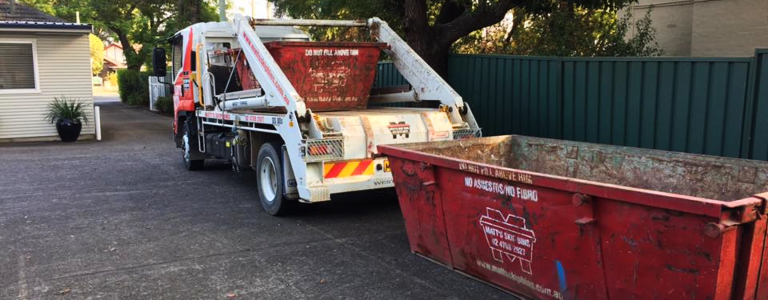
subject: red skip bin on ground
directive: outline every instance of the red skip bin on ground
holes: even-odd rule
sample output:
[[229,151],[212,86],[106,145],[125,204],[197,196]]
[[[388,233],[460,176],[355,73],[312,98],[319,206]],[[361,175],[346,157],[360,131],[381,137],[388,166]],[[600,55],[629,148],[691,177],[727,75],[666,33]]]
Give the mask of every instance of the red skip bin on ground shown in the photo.
[[380,153],[388,156],[412,251],[513,293],[537,299],[768,299],[768,262],[765,258],[768,187],[768,162],[755,161],[517,136],[502,136],[467,140],[379,146]]

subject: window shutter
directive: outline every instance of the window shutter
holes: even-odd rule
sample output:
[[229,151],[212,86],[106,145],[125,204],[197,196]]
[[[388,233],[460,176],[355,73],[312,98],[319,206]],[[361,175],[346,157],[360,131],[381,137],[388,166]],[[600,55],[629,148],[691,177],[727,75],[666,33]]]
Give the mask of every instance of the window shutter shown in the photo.
[[0,43],[0,90],[11,89],[35,89],[35,74],[33,56],[33,48],[31,43]]

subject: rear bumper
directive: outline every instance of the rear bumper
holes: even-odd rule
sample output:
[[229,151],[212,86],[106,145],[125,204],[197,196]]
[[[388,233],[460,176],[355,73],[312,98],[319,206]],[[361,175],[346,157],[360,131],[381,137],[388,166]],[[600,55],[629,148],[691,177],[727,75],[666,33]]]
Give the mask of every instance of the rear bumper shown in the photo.
[[384,166],[385,157],[374,160],[374,170],[372,175],[366,175],[352,176],[340,178],[326,178],[320,183],[307,186],[310,191],[311,199],[301,199],[301,202],[310,203],[326,201],[330,200],[330,195],[349,192],[358,191],[370,190],[394,187],[392,173],[385,171],[382,166],[380,170],[378,165]]

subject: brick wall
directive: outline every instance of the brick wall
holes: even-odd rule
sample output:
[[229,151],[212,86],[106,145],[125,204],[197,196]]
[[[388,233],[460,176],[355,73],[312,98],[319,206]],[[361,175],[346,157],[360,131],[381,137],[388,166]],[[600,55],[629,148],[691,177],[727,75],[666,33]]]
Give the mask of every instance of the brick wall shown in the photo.
[[763,48],[768,47],[768,0],[717,0],[715,1],[695,1],[693,8],[693,17],[692,54],[696,56],[752,56],[756,48]]
[[642,0],[621,13],[620,17],[627,10],[632,11],[634,20],[641,19],[649,8],[653,8],[652,17],[654,26],[657,32],[657,42],[665,51],[665,56],[750,56],[754,54],[754,49],[768,47],[768,0]]

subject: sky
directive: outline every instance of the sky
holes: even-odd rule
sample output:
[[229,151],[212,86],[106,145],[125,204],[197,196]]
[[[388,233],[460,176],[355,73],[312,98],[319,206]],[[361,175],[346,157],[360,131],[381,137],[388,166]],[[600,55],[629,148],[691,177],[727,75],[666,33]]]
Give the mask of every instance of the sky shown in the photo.
[[[249,16],[256,18],[266,18],[270,17],[267,12],[267,0],[231,0],[232,7],[226,12],[230,15],[237,13]],[[271,9],[271,3],[270,5],[270,11]]]

